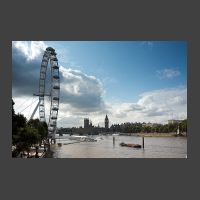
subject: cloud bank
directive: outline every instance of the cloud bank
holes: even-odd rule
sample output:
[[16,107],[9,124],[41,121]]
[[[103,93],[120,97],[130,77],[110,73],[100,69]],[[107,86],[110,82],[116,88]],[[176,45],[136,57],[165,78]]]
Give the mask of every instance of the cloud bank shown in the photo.
[[[187,88],[183,87],[179,87],[175,88],[172,88],[152,91],[141,94],[139,100],[135,103],[123,103],[119,104],[111,105],[111,111],[114,118],[119,118],[123,117],[125,121],[129,119],[131,119],[131,121],[146,121],[163,123],[172,118],[181,119],[187,118]],[[115,121],[120,121],[116,119],[115,119]]]
[[[61,84],[60,99],[60,106],[58,120],[58,126],[69,127],[83,125],[83,117],[90,117],[95,125],[100,124],[102,127],[104,123],[104,119],[106,112],[109,116],[110,124],[114,123],[133,122],[139,121],[163,123],[172,118],[183,119],[187,117],[187,88],[183,87],[171,88],[151,91],[141,94],[137,102],[123,102],[117,103],[109,102],[105,102],[104,98],[105,92],[101,81],[97,77],[86,74],[80,70],[76,70],[62,66],[60,66],[60,80]],[[22,104],[27,97],[31,97],[33,93],[37,93],[39,82],[39,75],[41,62],[44,51],[47,46],[44,42],[13,42],[12,53],[12,79],[13,77],[12,93],[13,97],[16,102],[16,107]],[[171,69],[165,69],[157,72],[157,74],[161,79],[170,79],[180,75],[179,71]],[[25,116],[30,115],[30,110],[24,112]],[[23,106],[28,106],[25,102]],[[47,79],[50,78],[48,74]]]
[[[96,77],[88,75],[80,71],[69,68],[65,68],[62,66],[60,66],[60,79],[61,85],[60,98],[60,102],[63,109],[84,114],[85,111],[87,113],[100,111],[104,110],[105,105],[103,98],[104,91],[101,83]],[[12,70],[13,83],[12,92],[14,97],[30,96],[38,91],[39,77],[40,67],[42,58],[46,45],[42,42],[13,42],[12,55]],[[46,85],[48,89],[50,83]],[[51,77],[47,76],[47,80]],[[50,74],[48,70],[46,71]]]

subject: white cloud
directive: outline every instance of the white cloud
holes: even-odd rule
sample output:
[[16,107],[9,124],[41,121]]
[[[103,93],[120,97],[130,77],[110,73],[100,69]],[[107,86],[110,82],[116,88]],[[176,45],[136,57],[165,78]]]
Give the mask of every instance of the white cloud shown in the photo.
[[47,46],[44,42],[40,41],[13,41],[12,43],[13,47],[20,51],[25,57],[26,57],[28,61],[33,60],[40,56],[44,51]]
[[92,112],[101,111],[105,107],[103,99],[103,96],[104,92],[103,87],[100,81],[96,77],[87,75],[82,72],[78,70],[73,70],[69,68],[67,69],[61,66],[60,68],[61,76],[61,101],[67,103],[65,104],[70,104],[70,105],[74,111],[77,110],[80,112]]
[[131,122],[137,121],[141,121],[141,122],[145,121],[148,122],[148,121],[160,123],[167,122],[168,119],[172,118],[172,116],[178,119],[188,118],[187,117],[187,89],[185,88],[171,88],[169,89],[165,89],[152,91],[144,93],[140,95],[140,99],[135,103],[124,103],[110,104],[111,107],[110,112],[111,112],[113,117],[113,121],[119,122],[133,121]]
[[162,70],[158,70],[157,69],[156,74],[159,79],[171,79],[180,75],[180,71],[179,71],[175,69],[171,69],[167,68]]

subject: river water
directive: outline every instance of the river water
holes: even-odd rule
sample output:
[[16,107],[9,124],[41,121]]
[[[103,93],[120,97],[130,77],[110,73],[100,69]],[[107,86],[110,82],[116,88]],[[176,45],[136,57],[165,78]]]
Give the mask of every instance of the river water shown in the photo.
[[119,145],[121,142],[138,144],[142,144],[142,138],[135,136],[119,136],[115,136],[115,144],[113,144],[113,136],[96,136],[103,139],[96,142],[85,142],[68,144],[74,142],[70,140],[62,137],[55,142],[63,144],[60,147],[58,144],[52,145],[51,149],[54,152],[53,157],[56,158],[186,158],[187,154],[187,137],[145,137],[144,141],[145,147],[144,149],[138,149],[127,147],[122,147]]

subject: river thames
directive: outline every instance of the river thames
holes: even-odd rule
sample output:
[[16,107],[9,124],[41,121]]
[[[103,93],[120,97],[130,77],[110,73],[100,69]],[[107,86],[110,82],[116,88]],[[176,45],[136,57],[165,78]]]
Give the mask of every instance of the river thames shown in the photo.
[[[61,143],[61,145],[56,144],[51,146],[51,148],[54,153],[52,158],[187,158],[187,137],[145,137],[144,142],[145,148],[138,149],[127,147],[123,147],[119,145],[122,142],[129,143],[142,144],[142,138],[135,136],[124,136],[118,135],[120,136],[115,136],[115,143],[113,143],[113,136],[94,136],[101,139],[96,142],[86,142],[74,143],[74,141],[61,137],[57,139],[57,143]],[[68,144],[72,143],[74,144]]]

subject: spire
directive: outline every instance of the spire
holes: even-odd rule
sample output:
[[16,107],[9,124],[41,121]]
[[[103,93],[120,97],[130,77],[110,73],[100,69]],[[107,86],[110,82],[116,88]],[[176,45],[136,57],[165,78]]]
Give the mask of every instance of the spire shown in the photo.
[[108,120],[108,118],[107,113],[105,119]]

